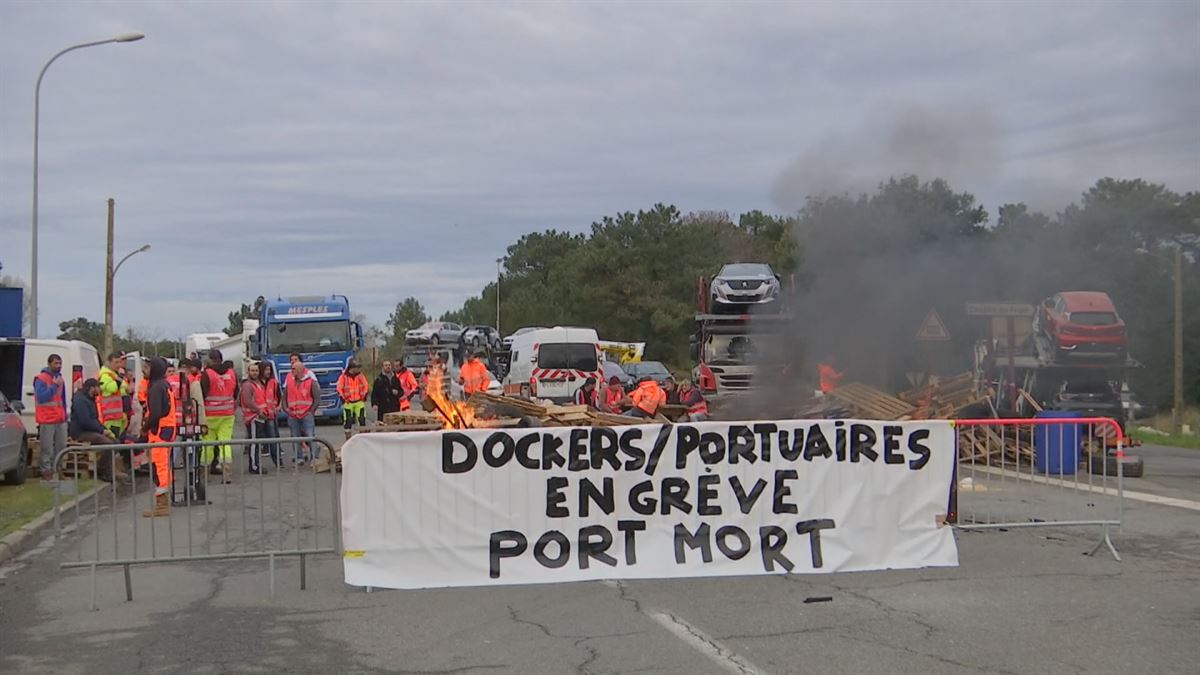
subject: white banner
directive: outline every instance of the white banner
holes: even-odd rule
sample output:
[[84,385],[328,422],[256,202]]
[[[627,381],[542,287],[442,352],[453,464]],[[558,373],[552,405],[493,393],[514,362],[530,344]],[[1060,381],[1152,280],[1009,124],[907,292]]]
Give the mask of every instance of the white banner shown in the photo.
[[958,565],[952,530],[944,522],[955,454],[954,429],[950,422],[797,421],[490,430],[357,434],[343,446],[342,521],[346,583],[358,586],[407,588],[559,582],[583,580],[832,572]]

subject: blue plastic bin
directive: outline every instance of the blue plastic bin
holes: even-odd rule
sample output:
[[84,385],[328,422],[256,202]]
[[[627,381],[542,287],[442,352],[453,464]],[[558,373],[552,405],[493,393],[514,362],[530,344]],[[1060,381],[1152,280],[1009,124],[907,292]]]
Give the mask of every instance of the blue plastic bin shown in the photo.
[[[1080,452],[1082,441],[1082,424],[1073,423],[1036,425],[1035,430],[1034,446],[1035,454],[1034,460],[1036,472],[1043,475],[1075,475],[1080,461]],[[1034,416],[1040,419],[1069,419],[1082,417],[1082,413],[1070,411],[1041,411]]]

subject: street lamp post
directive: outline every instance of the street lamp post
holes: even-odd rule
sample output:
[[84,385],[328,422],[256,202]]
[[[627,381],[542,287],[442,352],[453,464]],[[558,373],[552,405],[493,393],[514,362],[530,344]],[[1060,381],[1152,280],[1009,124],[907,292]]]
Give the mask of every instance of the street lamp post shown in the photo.
[[38,169],[39,151],[38,147],[40,102],[40,88],[45,72],[55,60],[70,51],[112,43],[133,42],[144,38],[143,33],[124,33],[109,39],[75,45],[61,50],[48,60],[41,70],[36,82],[35,95],[33,149],[32,227],[32,253],[30,295],[31,311],[31,337],[37,338],[39,313],[38,302]]
[[133,256],[151,249],[149,244],[144,245],[127,254],[113,266],[114,211],[115,202],[111,197],[108,201],[108,230],[106,264],[105,304],[105,315],[103,341],[104,358],[113,351],[113,312],[114,278],[121,265]]
[[497,268],[497,285],[496,294],[497,298],[496,303],[496,328],[497,332],[502,334],[500,323],[500,302],[501,268],[502,258],[496,258]]

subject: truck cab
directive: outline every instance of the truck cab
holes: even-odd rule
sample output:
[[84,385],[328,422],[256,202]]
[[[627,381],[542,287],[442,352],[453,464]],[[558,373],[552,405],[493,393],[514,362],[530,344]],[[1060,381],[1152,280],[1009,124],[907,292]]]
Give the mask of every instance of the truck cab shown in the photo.
[[264,301],[256,333],[249,337],[248,349],[252,358],[270,360],[282,385],[291,369],[290,354],[298,353],[303,363],[315,375],[321,389],[321,398],[317,413],[318,419],[342,419],[342,404],[336,392],[336,382],[348,362],[363,345],[362,326],[351,319],[349,302],[345,295],[278,298]]

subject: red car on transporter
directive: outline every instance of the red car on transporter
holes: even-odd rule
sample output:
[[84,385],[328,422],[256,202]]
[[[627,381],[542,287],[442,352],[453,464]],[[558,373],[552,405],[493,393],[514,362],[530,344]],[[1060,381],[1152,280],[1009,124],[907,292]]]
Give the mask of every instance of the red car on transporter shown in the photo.
[[1072,291],[1059,293],[1043,301],[1038,316],[1041,330],[1047,337],[1053,347],[1055,358],[1100,358],[1124,360],[1128,352],[1128,342],[1125,324],[1118,314],[1112,301],[1107,294],[1102,292]]

